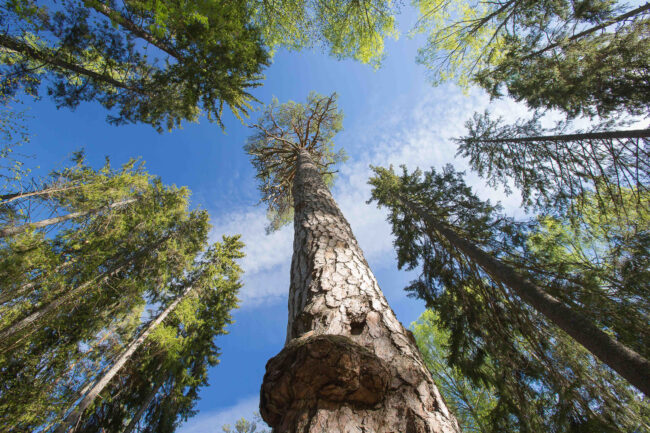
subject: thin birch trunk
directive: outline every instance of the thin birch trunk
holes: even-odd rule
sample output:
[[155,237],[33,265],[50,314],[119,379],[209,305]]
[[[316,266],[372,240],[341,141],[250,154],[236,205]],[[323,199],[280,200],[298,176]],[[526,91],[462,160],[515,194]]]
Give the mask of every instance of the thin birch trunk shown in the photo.
[[0,238],[17,235],[24,232],[29,229],[36,229],[45,227],[77,218],[102,211],[103,210],[109,210],[121,207],[137,201],[136,197],[111,204],[100,208],[77,212],[72,213],[35,222],[16,226],[10,226],[0,230]]
[[494,279],[508,287],[532,307],[573,338],[602,362],[607,365],[644,393],[646,396],[650,396],[650,362],[639,354],[605,333],[586,317],[570,308],[509,266],[494,258],[458,235],[439,221],[413,204],[399,198],[402,203],[425,222],[430,230],[434,230],[444,237],[456,248],[469,257]]
[[73,432],[76,431],[78,424],[85,410],[93,403],[95,399],[104,389],[109,384],[111,380],[129,360],[135,352],[142,344],[151,333],[174,309],[191,291],[194,287],[190,286],[152,321],[148,324],[145,330],[141,333],[139,337],[130,343],[122,354],[117,358],[115,362],[87,393],[75,408],[71,411],[57,428],[54,433],[63,433],[67,431]]
[[260,399],[261,415],[275,432],[290,433],[359,432],[388,433],[458,433],[460,429],[455,418],[448,410],[421,358],[413,337],[396,318],[383,295],[346,220],[337,206],[309,154],[303,150],[299,153],[293,189],[294,207],[294,242],[289,299],[289,316],[285,349],[268,362]]

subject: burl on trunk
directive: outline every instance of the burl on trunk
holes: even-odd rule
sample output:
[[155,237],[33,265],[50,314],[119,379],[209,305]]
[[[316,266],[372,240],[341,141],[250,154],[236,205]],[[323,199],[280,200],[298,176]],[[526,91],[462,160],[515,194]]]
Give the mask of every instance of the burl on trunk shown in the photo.
[[316,164],[307,149],[297,149],[293,182],[294,226],[295,230],[289,299],[289,314],[286,345],[282,351],[268,362],[261,391],[260,409],[263,419],[277,432],[455,433],[461,431],[454,416],[449,412],[422,360],[412,334],[401,325],[383,295],[346,220],[331,195]]

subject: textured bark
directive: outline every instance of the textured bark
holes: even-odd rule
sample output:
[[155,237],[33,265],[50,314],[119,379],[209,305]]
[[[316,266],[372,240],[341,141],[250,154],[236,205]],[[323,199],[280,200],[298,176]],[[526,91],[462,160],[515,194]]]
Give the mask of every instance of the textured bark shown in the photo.
[[100,208],[77,212],[72,213],[35,222],[16,226],[10,226],[0,230],[0,238],[17,235],[24,232],[29,229],[36,229],[45,227],[63,222],[105,210],[109,210],[122,207],[138,200],[134,198],[114,203]]
[[73,432],[77,430],[77,425],[84,412],[94,401],[98,396],[133,355],[151,333],[176,307],[192,290],[192,286],[190,286],[153,320],[147,326],[137,339],[131,342],[110,368],[102,375],[74,409],[66,417],[55,431],[55,433],[63,433],[67,431]]
[[650,396],[650,361],[604,332],[589,319],[578,312],[570,308],[509,266],[494,258],[463,238],[431,216],[412,204],[402,200],[405,206],[425,221],[430,229],[434,230],[448,240],[453,246],[472,259],[488,274],[495,280],[508,287],[532,307],[573,338],[602,362],[618,373],[647,396]]
[[294,204],[294,247],[289,298],[289,315],[286,346],[278,355],[269,361],[261,390],[260,409],[262,417],[276,432],[289,433],[297,432],[450,433],[460,431],[454,416],[450,414],[420,356],[412,334],[399,323],[383,295],[346,220],[333,199],[308,153],[304,150],[299,154],[293,190]]

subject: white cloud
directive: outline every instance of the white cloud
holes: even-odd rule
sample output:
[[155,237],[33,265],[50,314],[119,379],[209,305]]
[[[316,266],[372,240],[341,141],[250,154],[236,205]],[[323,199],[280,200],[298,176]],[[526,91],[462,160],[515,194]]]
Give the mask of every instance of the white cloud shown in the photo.
[[288,226],[266,236],[265,229],[268,222],[263,207],[257,207],[250,210],[237,211],[223,216],[213,221],[213,241],[223,234],[241,234],[245,247],[246,255],[241,264],[245,272],[243,280],[245,285],[240,292],[243,307],[253,307],[266,303],[279,301],[287,296],[289,281],[289,267],[291,259],[293,235],[292,227]]
[[[509,196],[486,186],[485,182],[469,170],[466,161],[456,157],[456,144],[450,139],[464,134],[466,121],[476,111],[484,111],[489,105],[492,112],[510,120],[526,114],[524,106],[504,99],[491,104],[484,92],[474,91],[465,96],[455,87],[447,86],[428,90],[417,105],[394,108],[379,116],[373,114],[372,121],[361,122],[341,135],[339,142],[352,156],[351,160],[341,166],[339,176],[333,190],[334,197],[351,225],[356,236],[367,257],[382,266],[392,266],[394,255],[389,225],[385,220],[385,210],[377,209],[374,204],[365,204],[371,193],[367,181],[371,174],[369,165],[405,165],[411,170],[417,167],[427,170],[431,167],[438,169],[451,162],[456,168],[467,172],[466,180],[481,198],[501,202],[508,214],[522,216],[517,193]],[[242,233],[247,255],[243,262],[245,286],[242,292],[243,307],[253,307],[286,299],[288,288],[293,235],[291,226],[267,236],[264,231],[267,222],[264,209],[259,207],[252,210],[233,212],[216,221],[214,233]]]
[[[239,401],[235,405],[216,411],[209,411],[201,412],[180,427],[179,433],[217,433],[222,432],[222,426],[229,423],[233,428],[236,421],[243,417],[252,422],[253,414],[259,411],[259,396],[253,395]],[[263,426],[258,425],[258,429]]]

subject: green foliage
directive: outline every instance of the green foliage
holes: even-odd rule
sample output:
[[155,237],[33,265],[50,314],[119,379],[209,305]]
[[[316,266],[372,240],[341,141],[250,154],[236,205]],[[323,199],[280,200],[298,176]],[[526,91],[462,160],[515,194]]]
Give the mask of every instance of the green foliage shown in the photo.
[[383,56],[385,37],[397,37],[394,2],[383,0],[366,0],[346,2],[339,0],[258,0],[234,2],[210,1],[189,2],[149,1],[110,2],[102,0],[66,0],[60,3],[40,5],[32,0],[8,0],[1,3],[3,32],[0,36],[0,69],[3,77],[0,83],[0,96],[12,96],[20,89],[36,97],[42,80],[49,80],[48,92],[58,105],[74,108],[84,101],[96,100],[111,111],[107,119],[114,124],[141,122],[150,124],[160,131],[180,126],[182,121],[197,121],[202,113],[222,126],[222,110],[226,104],[237,117],[246,115],[255,99],[248,91],[260,84],[262,69],[270,63],[267,48],[273,49],[282,46],[292,49],[321,46],[338,58],[352,58],[378,67]]
[[501,96],[504,86],[509,96],[518,101],[525,101],[532,109],[547,108],[562,110],[570,116],[584,115],[589,116],[607,116],[625,111],[635,115],[647,115],[650,101],[650,76],[648,72],[650,53],[650,41],[647,36],[650,31],[650,19],[638,19],[614,32],[602,33],[580,39],[561,45],[560,55],[533,55],[512,43],[508,52],[494,69],[477,72],[474,81],[495,97]]
[[219,352],[213,341],[215,336],[227,333],[225,326],[233,322],[229,311],[238,306],[237,292],[242,285],[239,281],[242,271],[235,261],[243,257],[243,246],[238,236],[224,237],[222,241],[211,245],[201,256],[196,258],[186,278],[175,283],[170,297],[161,305],[161,310],[188,286],[192,286],[192,291],[174,310],[170,316],[150,335],[122,372],[100,396],[80,430],[84,432],[119,431],[130,421],[146,401],[150,400],[138,423],[147,431],[172,432],[185,420],[194,414],[193,407],[197,400],[199,389],[207,384],[207,368],[217,365]]
[[[613,212],[620,217],[630,213],[647,212],[650,206],[646,192],[650,178],[649,131],[641,131],[645,136],[626,135],[625,131],[613,130],[617,125],[613,122],[602,122],[586,131],[572,130],[570,122],[561,122],[550,128],[542,128],[540,115],[536,114],[529,120],[519,120],[513,124],[505,124],[501,118],[494,119],[486,112],[482,115],[477,113],[466,124],[468,130],[467,135],[456,140],[458,144],[458,154],[468,158],[471,167],[492,186],[502,185],[507,189],[511,181],[521,191],[524,208],[556,213],[567,213],[574,219],[582,217],[583,198],[593,199],[603,207],[602,216]],[[614,208],[605,209],[610,202],[616,204]]]
[[489,433],[490,420],[489,415],[494,409],[497,403],[496,397],[489,387],[475,386],[463,375],[459,368],[447,365],[446,360],[449,356],[449,343],[450,335],[447,330],[438,325],[439,319],[436,313],[431,310],[425,310],[416,322],[412,323],[411,328],[424,361],[441,393],[444,397],[448,408],[455,416],[464,432]]
[[420,17],[415,32],[428,32],[427,44],[419,52],[418,62],[426,66],[435,84],[451,78],[463,86],[468,86],[472,81],[475,73],[500,63],[510,47],[509,42],[516,38],[527,36],[538,39],[540,33],[546,32],[552,36],[559,35],[574,26],[586,23],[598,22],[611,16],[614,2],[609,0],[577,2],[566,0],[547,0],[541,1],[519,0],[490,1],[476,0],[413,0],[414,5],[419,9]]
[[233,430],[231,426],[227,424],[221,427],[224,433],[255,433],[253,432],[262,433],[270,433],[269,430],[257,430],[258,423],[263,422],[260,416],[256,413],[253,417],[253,421],[249,421],[243,417],[236,422]]
[[251,15],[244,2],[219,2],[209,1],[184,3],[139,1],[123,3],[112,2],[67,0],[58,5],[38,6],[30,0],[3,1],[2,10],[7,30],[0,38],[0,43],[4,48],[0,60],[3,67],[2,93],[11,94],[21,87],[31,94],[37,94],[40,81],[46,76],[52,82],[47,91],[60,106],[76,107],[81,101],[96,100],[110,110],[109,121],[116,124],[145,121],[159,130],[175,128],[184,120],[196,121],[201,111],[220,124],[224,103],[238,116],[240,112],[246,113],[254,99],[246,90],[259,84],[261,69],[268,64],[268,56],[262,44],[260,32],[249,24]]
[[[548,274],[550,293],[587,316],[622,342],[646,358],[650,356],[650,330],[647,325],[650,314],[650,287],[647,283],[650,279],[650,208],[635,210],[634,206],[628,205],[629,210],[626,215],[621,215],[618,203],[599,201],[594,194],[587,193],[583,200],[581,224],[553,216],[540,216],[533,225],[527,241],[530,256],[525,265],[533,272]],[[635,195],[629,190],[623,190],[623,203],[635,201]],[[644,201],[650,199],[647,192],[643,192]]]
[[389,0],[365,0],[353,1],[331,0],[263,0],[250,2],[254,11],[254,21],[261,29],[266,44],[272,48],[280,46],[295,50],[318,45],[329,50],[330,54],[340,59],[351,58],[378,67],[383,57],[384,39],[388,37],[398,37],[394,15],[396,11],[395,3]]
[[[416,205],[461,236],[492,256],[523,273],[531,280],[571,306],[579,309],[601,326],[625,330],[616,334],[623,344],[638,348],[648,341],[635,333],[643,324],[628,328],[628,318],[643,317],[646,306],[637,297],[647,291],[647,285],[637,286],[629,302],[617,305],[614,299],[608,299],[611,287],[594,279],[594,274],[581,277],[578,264],[566,263],[566,268],[557,268],[557,261],[563,259],[559,250],[544,257],[545,242],[555,244],[542,229],[528,228],[501,215],[498,207],[477,198],[465,184],[461,175],[448,166],[440,173],[435,171],[395,174],[392,169],[375,168],[375,176],[369,181],[373,187],[372,198],[388,208],[400,267],[411,269],[421,266],[421,275],[405,289],[411,294],[426,301],[428,307],[439,315],[437,325],[449,333],[448,365],[459,369],[476,386],[491,389],[497,401],[489,416],[491,431],[545,431],[560,432],[579,431],[592,432],[643,431],[649,427],[648,406],[630,386],[511,292],[415,215],[405,203]],[[586,256],[581,263],[583,267],[599,265]],[[599,317],[605,310],[616,315],[605,318]]]
[[648,22],[647,15],[650,11],[648,4],[626,12],[627,7],[612,0],[546,0],[542,1],[522,0],[414,0],[414,4],[419,8],[421,17],[416,26],[416,32],[428,32],[427,44],[419,50],[418,62],[427,67],[434,85],[450,79],[465,87],[478,83],[494,97],[499,97],[505,91],[518,101],[525,101],[531,108],[558,108],[573,116],[580,114],[606,116],[618,111],[627,111],[634,114],[646,114],[650,95],[648,84]]
[[29,170],[24,166],[24,162],[20,155],[16,153],[19,147],[29,142],[29,135],[25,123],[26,112],[17,110],[15,106],[9,105],[15,101],[5,100],[5,104],[0,107],[0,140],[2,143],[0,150],[0,190],[19,189],[21,183],[29,174]]
[[[111,387],[102,398],[101,416],[92,413],[82,422],[112,431],[120,431],[139,408],[148,389],[159,389],[153,408],[160,413],[147,417],[154,431],[171,431],[180,420],[191,415],[198,388],[204,385],[207,366],[216,364],[218,353],[212,339],[231,321],[229,311],[236,306],[240,270],[234,261],[241,256],[242,246],[237,237],[228,238],[206,250],[209,225],[206,211],[188,211],[188,192],[185,188],[168,187],[146,172],[141,164],[132,161],[115,170],[107,163],[99,171],[87,166],[80,153],[72,166],[53,173],[43,184],[57,187],[42,194],[19,196],[0,205],[13,210],[2,215],[20,215],[26,221],[39,212],[61,211],[70,212],[129,197],[137,199],[127,206],[96,212],[44,230],[31,230],[2,240],[0,244],[0,331],[9,336],[0,342],[0,369],[3,379],[0,389],[0,429],[47,430],[58,423],[84,391],[120,354],[142,327],[142,312],[146,305],[168,305],[189,283],[194,285],[196,295],[184,301],[111,384],[127,378],[127,383]],[[130,402],[123,411],[121,400],[109,407],[113,395]],[[162,381],[159,367],[163,365],[170,376]],[[121,427],[102,427],[107,419],[118,423]],[[32,319],[31,324],[22,328],[16,326]],[[2,223],[15,224],[16,217]],[[20,208],[34,211],[20,213]]]
[[342,128],[343,115],[336,105],[336,94],[327,97],[311,92],[305,105],[291,101],[280,105],[275,98],[265,109],[262,115],[252,127],[258,131],[249,138],[245,148],[252,158],[252,162],[257,171],[257,177],[262,195],[262,201],[267,204],[270,223],[268,231],[277,230],[293,218],[293,201],[292,190],[298,153],[302,151],[307,151],[320,171],[326,184],[331,185],[334,179],[334,172],[330,171],[330,167],[344,160],[345,155],[342,149],[335,152],[333,138]]

